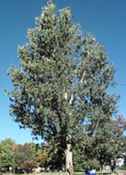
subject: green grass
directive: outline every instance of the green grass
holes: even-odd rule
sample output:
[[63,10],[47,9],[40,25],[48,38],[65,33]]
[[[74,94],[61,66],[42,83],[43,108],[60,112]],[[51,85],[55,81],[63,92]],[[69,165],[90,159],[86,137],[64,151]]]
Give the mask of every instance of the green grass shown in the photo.
[[[66,173],[62,172],[41,172],[43,173],[38,173],[24,174],[15,174],[18,175],[66,175]],[[126,174],[126,171],[118,171],[118,175]],[[74,175],[84,175],[84,173],[82,172],[75,172]],[[6,174],[2,173],[1,175],[15,175],[10,173],[4,173]],[[99,174],[99,173],[98,172],[98,174]],[[116,174],[115,173],[115,175],[116,175]]]
[[[66,173],[60,172],[50,172],[46,173],[41,173],[41,175],[66,175]],[[85,173],[81,172],[78,172],[74,173],[74,175],[83,175]],[[34,174],[34,173],[33,172],[33,174]],[[37,174],[36,173],[36,175],[37,175]]]
[[[66,175],[66,173],[62,172],[41,172],[43,173],[39,173],[25,174],[15,174],[18,175]],[[85,173],[81,172],[78,172],[74,173],[74,175],[83,175]],[[2,175],[14,175],[14,174],[5,173],[5,174],[2,173]]]

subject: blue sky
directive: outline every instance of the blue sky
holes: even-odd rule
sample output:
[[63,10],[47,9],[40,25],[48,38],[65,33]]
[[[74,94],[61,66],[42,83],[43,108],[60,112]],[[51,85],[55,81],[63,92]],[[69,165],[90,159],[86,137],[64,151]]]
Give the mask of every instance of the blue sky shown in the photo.
[[[118,109],[119,113],[126,115],[126,73],[125,75],[126,69],[126,0],[56,0],[57,8],[60,8],[68,6],[71,7],[73,14],[73,18],[75,22],[80,24],[83,31],[87,31],[91,33],[104,45],[112,63],[113,63],[116,71],[115,78],[117,85],[112,91],[118,95],[120,95],[120,99],[118,103]],[[10,0],[12,1],[5,0],[1,0],[0,3],[0,140],[10,136],[13,139],[18,143],[22,143],[32,141],[30,131],[21,130],[18,128],[18,124],[14,123],[12,119],[9,115],[9,102],[8,97],[4,94],[4,89],[11,90],[12,86],[10,81],[7,75],[7,72],[11,65],[18,65],[17,50],[17,46],[25,43],[26,39],[26,33],[28,28],[34,26],[34,18],[40,15],[41,8],[46,2],[46,0]]]

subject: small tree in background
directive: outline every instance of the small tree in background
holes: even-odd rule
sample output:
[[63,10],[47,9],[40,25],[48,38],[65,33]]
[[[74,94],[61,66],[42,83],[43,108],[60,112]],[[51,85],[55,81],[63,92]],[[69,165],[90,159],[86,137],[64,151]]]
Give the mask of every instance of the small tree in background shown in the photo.
[[15,145],[15,143],[12,139],[8,138],[0,142],[0,168],[5,168],[8,172],[9,168],[10,167],[15,168],[16,165],[14,157],[14,149],[13,149]]
[[[113,66],[109,63],[103,47],[92,37],[89,36],[83,37],[78,25],[74,24],[71,17],[71,12],[69,8],[62,9],[57,14],[55,11],[55,6],[53,3],[49,3],[43,10],[41,16],[36,19],[36,24],[35,28],[28,30],[28,43],[19,49],[19,54],[20,64],[19,68],[12,68],[10,74],[14,87],[13,91],[10,93],[11,107],[11,113],[13,116],[15,121],[18,122],[21,127],[26,128],[31,128],[33,134],[41,136],[49,145],[53,145],[53,150],[55,150],[55,161],[59,163],[55,168],[62,169],[66,161],[66,170],[71,175],[73,174],[73,168],[72,153],[75,145],[78,144],[83,143],[83,145],[93,145],[91,139],[98,137],[104,133],[109,132],[107,127],[112,118],[113,113],[115,110],[116,98],[108,93],[107,91],[113,80]],[[85,152],[84,156],[88,156],[88,152]],[[107,139],[106,136],[103,138]],[[101,140],[98,141],[100,144]]]
[[18,167],[20,168],[28,170],[26,171],[31,171],[36,165],[34,160],[36,156],[36,148],[35,144],[29,143],[28,145],[27,143],[23,145],[21,144],[16,145],[14,151],[14,157],[17,169]]

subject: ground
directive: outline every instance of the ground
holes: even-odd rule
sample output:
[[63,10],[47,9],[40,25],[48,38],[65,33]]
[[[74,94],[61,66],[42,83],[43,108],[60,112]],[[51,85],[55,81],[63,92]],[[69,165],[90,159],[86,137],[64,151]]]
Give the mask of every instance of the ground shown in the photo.
[[[44,173],[39,173],[25,174],[15,174],[18,175],[66,175],[66,173],[60,172],[47,172],[49,173],[42,172]],[[122,170],[121,170],[117,172],[117,174],[112,173],[111,175],[126,175],[126,171]],[[74,175],[84,175],[84,173],[82,172],[78,172],[74,173]],[[8,173],[9,174],[5,173],[7,174],[0,174],[1,175],[12,175],[14,174]],[[96,173],[99,175],[101,175],[101,173]],[[107,174],[105,175],[109,175],[111,174]]]

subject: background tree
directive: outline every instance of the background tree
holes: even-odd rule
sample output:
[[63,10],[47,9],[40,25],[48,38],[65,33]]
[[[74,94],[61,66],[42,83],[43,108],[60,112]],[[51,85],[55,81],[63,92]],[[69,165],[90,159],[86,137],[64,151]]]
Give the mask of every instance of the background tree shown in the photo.
[[20,144],[16,145],[14,152],[14,156],[17,169],[18,168],[20,168],[25,170],[30,171],[36,166],[35,161],[34,162],[36,155],[36,148],[35,144],[29,143],[28,145],[27,143],[23,145]]
[[9,168],[10,167],[16,168],[15,167],[15,162],[14,155],[14,151],[13,149],[15,145],[15,143],[12,139],[8,138],[6,139],[2,141],[1,140],[0,147],[0,168],[5,168],[8,172]]
[[[43,9],[41,16],[37,19],[35,28],[28,31],[28,43],[19,49],[20,64],[19,68],[11,68],[10,75],[15,89],[10,93],[11,107],[11,112],[16,122],[18,122],[21,127],[27,128],[31,128],[33,135],[39,135],[51,145],[54,143],[56,152],[56,157],[59,169],[63,168],[66,158],[66,168],[69,174],[73,174],[72,153],[75,145],[81,142],[89,146],[93,144],[91,140],[93,138],[99,139],[99,136],[108,134],[107,129],[108,124],[112,119],[113,112],[115,111],[116,98],[113,96],[108,94],[108,87],[110,86],[113,79],[113,66],[109,63],[103,47],[92,37],[83,37],[78,26],[72,21],[70,9],[66,8],[59,11],[59,13],[55,13],[55,5],[49,2],[48,6]],[[86,152],[84,156],[88,156]]]
[[[111,161],[114,160],[116,160],[121,157],[121,158],[125,158],[125,153],[126,139],[125,135],[126,123],[125,117],[124,117],[121,115],[117,115],[117,116],[112,118],[111,121],[107,122],[107,126],[105,123],[103,128],[102,129],[98,126],[97,130],[100,132],[98,133],[94,136],[93,137],[89,135],[87,137],[87,141],[82,141],[80,144],[76,145],[74,152],[74,158],[75,168],[78,170],[82,170],[88,167],[92,167],[99,170],[101,168],[102,170],[104,164],[105,165],[111,165]],[[104,128],[104,132],[105,133],[101,132]]]
[[44,144],[44,145],[41,146],[37,149],[36,154],[34,161],[36,166],[39,167],[37,166],[47,169],[48,168],[49,156],[49,147],[48,146]]

